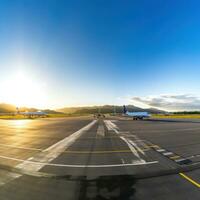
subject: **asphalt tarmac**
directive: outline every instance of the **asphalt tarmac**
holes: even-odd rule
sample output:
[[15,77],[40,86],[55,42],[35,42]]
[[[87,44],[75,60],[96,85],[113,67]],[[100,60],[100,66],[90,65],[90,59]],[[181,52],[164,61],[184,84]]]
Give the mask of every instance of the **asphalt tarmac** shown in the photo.
[[26,199],[48,199],[52,200],[81,199],[150,199],[154,200],[159,199],[200,199],[200,130],[200,120],[184,119],[185,120],[167,119],[152,119],[140,121],[141,120],[134,121],[128,118],[109,116],[105,118],[79,117],[69,118],[22,120],[0,120],[0,193],[1,199],[17,199],[21,200]]

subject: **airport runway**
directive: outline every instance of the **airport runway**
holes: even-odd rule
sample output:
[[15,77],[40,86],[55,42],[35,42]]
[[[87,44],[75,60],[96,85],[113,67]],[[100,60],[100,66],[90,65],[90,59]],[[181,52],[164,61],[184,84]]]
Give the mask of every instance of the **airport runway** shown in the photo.
[[183,200],[196,199],[200,199],[200,120],[195,120],[187,119],[183,120],[155,119],[140,121],[134,121],[128,118],[116,117],[109,117],[97,119],[90,117],[78,117],[74,118],[41,119],[29,120],[0,120],[0,193],[1,199],[15,200],[36,199],[60,200],[73,199],[150,199],[154,200],[159,199],[179,199]]

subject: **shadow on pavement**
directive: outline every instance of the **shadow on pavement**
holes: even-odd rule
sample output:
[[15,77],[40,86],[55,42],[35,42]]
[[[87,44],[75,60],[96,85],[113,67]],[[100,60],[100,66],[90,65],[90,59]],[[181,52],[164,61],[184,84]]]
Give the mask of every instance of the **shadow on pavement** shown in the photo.
[[122,175],[118,176],[104,176],[88,181],[89,180],[81,181],[79,198],[80,200],[84,199],[93,200],[111,200],[124,199],[129,200],[134,199],[134,195],[135,191],[134,186],[136,182],[136,181],[133,176],[125,175]]

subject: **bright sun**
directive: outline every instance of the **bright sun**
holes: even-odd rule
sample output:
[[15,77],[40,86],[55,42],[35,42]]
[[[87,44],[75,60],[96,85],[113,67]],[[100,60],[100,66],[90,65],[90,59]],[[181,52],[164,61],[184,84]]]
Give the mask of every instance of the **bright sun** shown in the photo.
[[44,92],[44,85],[36,80],[32,80],[31,77],[26,75],[22,73],[17,73],[4,81],[2,85],[0,97],[4,102],[9,103],[15,104],[17,106],[41,107],[45,106],[45,102],[46,100]]

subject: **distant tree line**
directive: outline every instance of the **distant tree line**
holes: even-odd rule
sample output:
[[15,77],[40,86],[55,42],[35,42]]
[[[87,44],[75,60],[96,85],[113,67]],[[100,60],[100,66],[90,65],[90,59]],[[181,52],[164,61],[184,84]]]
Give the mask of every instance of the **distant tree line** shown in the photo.
[[181,111],[179,112],[173,112],[173,114],[200,114],[200,111]]

